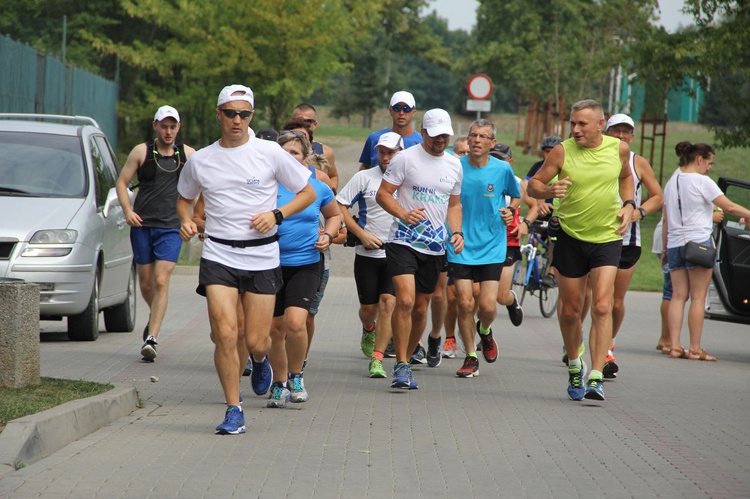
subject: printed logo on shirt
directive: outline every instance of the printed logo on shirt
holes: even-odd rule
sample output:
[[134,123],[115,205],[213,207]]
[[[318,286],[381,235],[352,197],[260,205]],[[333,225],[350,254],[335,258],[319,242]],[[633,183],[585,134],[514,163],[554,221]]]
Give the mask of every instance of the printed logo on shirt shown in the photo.
[[246,179],[246,184],[249,185],[260,185],[260,179],[253,177]]
[[494,184],[488,184],[487,187],[487,191],[490,192],[494,192]]
[[451,185],[452,186],[455,184],[455,180],[447,176],[443,176],[445,177],[441,177],[439,181],[442,183],[447,183]]
[[417,186],[412,186],[412,199],[419,201],[437,204],[448,204],[449,200],[449,195],[439,195],[434,188],[430,188]]

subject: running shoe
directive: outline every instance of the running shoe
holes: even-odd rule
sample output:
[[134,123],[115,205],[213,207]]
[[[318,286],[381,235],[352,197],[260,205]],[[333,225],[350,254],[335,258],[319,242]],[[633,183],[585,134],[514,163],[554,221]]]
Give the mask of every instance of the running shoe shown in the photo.
[[616,358],[613,353],[614,344],[613,344],[608,352],[602,372],[604,378],[611,379],[616,378],[619,370],[619,366],[616,362]]
[[413,378],[413,373],[410,366],[408,366],[407,365],[408,369],[409,389],[418,389],[418,385],[414,377]]
[[395,350],[393,340],[392,338],[387,345],[384,355],[385,358],[393,358],[397,355],[395,355]]
[[153,362],[157,356],[156,347],[158,343],[156,339],[152,336],[148,336],[144,343],[140,352],[144,360],[151,362]]
[[430,367],[437,367],[440,365],[442,357],[440,351],[441,338],[439,337],[435,338],[428,336],[427,361],[427,365]]
[[291,401],[294,403],[300,403],[308,401],[309,397],[308,393],[305,388],[303,378],[301,374],[292,374],[289,380],[291,384]]
[[251,384],[254,392],[258,395],[263,395],[268,392],[272,382],[273,375],[273,371],[271,367],[267,356],[260,362],[256,362],[252,355],[251,355],[250,359],[253,365],[251,376]]
[[[479,334],[480,338],[481,342],[481,350],[485,359],[487,363],[492,363],[496,361],[498,356],[498,346],[496,342],[493,337],[492,330],[490,327],[489,333],[486,335]],[[479,333],[480,325],[480,321],[476,321],[476,329],[477,333]]]
[[506,306],[512,324],[517,327],[521,325],[523,321],[523,308],[519,305],[515,291],[510,290],[514,297],[513,304]]
[[475,377],[479,375],[479,363],[477,357],[467,356],[464,361],[463,365],[456,373],[456,377],[465,378]]
[[584,398],[591,400],[598,400],[602,401],[605,400],[603,389],[603,383],[602,379],[589,379],[585,389],[585,393]]
[[456,344],[455,337],[447,337],[443,349],[442,357],[447,358],[455,358],[457,354],[458,349]]
[[426,364],[427,362],[426,355],[426,351],[422,345],[418,344],[414,351],[412,356],[411,356],[409,364]]
[[396,364],[393,371],[393,379],[391,385],[392,388],[410,388],[411,381],[413,378],[411,375],[411,370],[409,365],[405,363],[401,362]]
[[282,384],[281,382],[277,382],[272,385],[271,391],[267,405],[268,408],[285,408],[290,400],[291,396],[289,389]]
[[250,376],[252,372],[252,363],[250,358],[248,358],[248,360],[243,372],[243,376]]
[[383,366],[382,362],[378,359],[372,358],[369,365],[369,378],[386,378],[387,374]]
[[375,341],[375,328],[371,331],[366,331],[363,326],[361,340],[360,344],[361,350],[366,358],[371,358],[373,353]]
[[226,411],[224,421],[216,427],[216,434],[222,434],[220,435],[230,434],[235,435],[245,433],[246,431],[244,414],[239,406],[229,406]]
[[569,375],[568,397],[572,400],[578,401],[583,399],[585,393],[584,378],[587,371],[587,367],[585,362],[581,360],[582,365],[581,369],[568,369]]

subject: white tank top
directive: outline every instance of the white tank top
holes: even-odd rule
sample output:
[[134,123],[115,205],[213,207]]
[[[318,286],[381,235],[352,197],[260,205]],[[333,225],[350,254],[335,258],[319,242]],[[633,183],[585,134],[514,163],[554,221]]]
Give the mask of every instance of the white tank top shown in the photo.
[[[640,247],[641,243],[640,224],[638,220],[630,224],[628,231],[623,235],[623,246],[635,246]],[[634,199],[636,207],[640,207],[642,198],[642,184],[641,179],[637,176],[634,159],[635,157],[635,153],[631,151],[629,164],[631,171],[631,177],[634,183]]]

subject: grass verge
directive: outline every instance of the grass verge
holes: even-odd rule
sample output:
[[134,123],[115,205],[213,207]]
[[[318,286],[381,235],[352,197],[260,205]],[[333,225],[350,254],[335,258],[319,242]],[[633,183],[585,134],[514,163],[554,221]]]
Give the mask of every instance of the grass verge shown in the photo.
[[82,380],[70,380],[42,377],[40,385],[35,387],[13,388],[0,388],[0,433],[8,422],[25,416],[41,412],[72,400],[85,398],[107,392],[114,387],[109,384],[103,384]]

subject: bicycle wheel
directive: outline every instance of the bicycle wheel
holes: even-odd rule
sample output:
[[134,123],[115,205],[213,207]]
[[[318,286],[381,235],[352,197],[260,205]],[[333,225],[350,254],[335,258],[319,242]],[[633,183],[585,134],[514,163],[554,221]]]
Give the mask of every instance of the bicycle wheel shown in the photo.
[[526,268],[523,264],[523,259],[517,261],[514,266],[512,285],[511,289],[513,290],[519,302],[519,306],[522,303],[524,287],[524,281],[526,273]]
[[559,289],[556,284],[552,288],[542,284],[539,291],[540,305],[540,310],[544,318],[551,318],[556,312],[559,295]]

